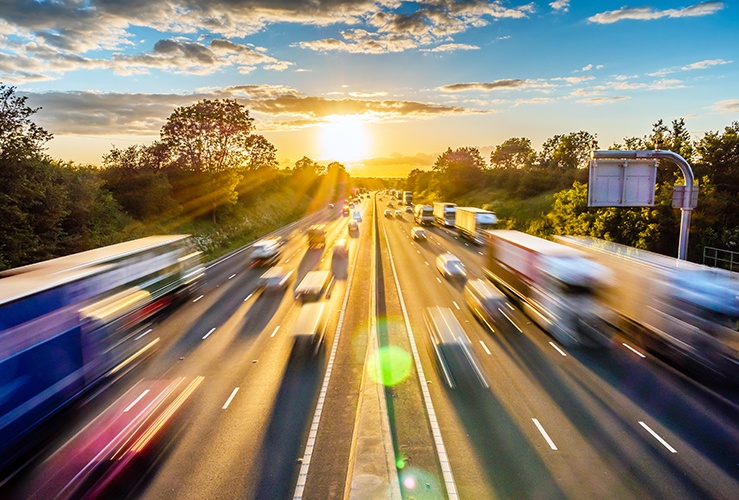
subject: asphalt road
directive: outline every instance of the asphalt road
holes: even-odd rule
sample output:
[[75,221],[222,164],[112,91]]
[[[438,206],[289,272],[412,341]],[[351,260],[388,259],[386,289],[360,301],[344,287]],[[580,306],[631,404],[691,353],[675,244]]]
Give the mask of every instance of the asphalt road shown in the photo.
[[[384,381],[385,408],[401,492],[404,498],[732,498],[739,495],[739,403],[735,390],[698,383],[618,337],[605,349],[564,348],[509,303],[493,326],[479,323],[466,306],[462,282],[447,281],[435,268],[436,255],[451,251],[465,263],[469,278],[483,278],[481,249],[461,241],[449,230],[430,226],[426,242],[411,240],[412,213],[399,218],[382,216],[387,200],[364,200],[359,232],[348,233],[347,218],[326,210],[279,232],[287,239],[279,264],[294,270],[294,278],[283,293],[262,294],[256,284],[264,269],[249,269],[247,248],[207,267],[205,284],[197,296],[145,330],[154,345],[150,356],[121,372],[66,411],[48,445],[23,471],[5,484],[0,496],[37,497],[50,465],[66,456],[110,415],[139,403],[135,393],[146,387],[168,387],[173,380],[198,381],[169,420],[155,420],[168,406],[153,411],[157,439],[117,494],[134,498],[292,498],[318,499],[347,497],[356,474],[356,444],[366,430],[357,427],[365,386]],[[469,380],[452,389],[444,383],[423,317],[424,309],[434,306],[449,307],[465,331],[486,383]],[[292,292],[307,271],[329,269],[335,279],[322,297],[327,313],[324,342],[316,357],[303,357],[294,352],[292,331],[302,305]],[[327,247],[309,250],[304,232],[314,222],[326,223]],[[349,256],[333,259],[332,244],[341,237],[348,241]]]

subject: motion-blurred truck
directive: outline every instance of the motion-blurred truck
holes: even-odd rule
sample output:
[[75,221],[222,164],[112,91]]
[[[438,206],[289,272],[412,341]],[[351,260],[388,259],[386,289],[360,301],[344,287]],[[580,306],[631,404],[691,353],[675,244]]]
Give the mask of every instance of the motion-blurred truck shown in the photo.
[[440,226],[445,227],[452,227],[455,225],[456,213],[456,204],[447,202],[433,202],[433,214],[435,223]]
[[476,244],[480,245],[484,244],[485,240],[484,231],[494,229],[498,221],[494,212],[473,207],[457,207],[455,217],[455,226],[460,236]]
[[326,231],[324,225],[314,225],[309,228],[307,234],[308,244],[309,248],[320,247],[324,247],[326,243]]
[[428,205],[416,205],[414,208],[414,220],[416,224],[421,225],[432,225],[434,221],[433,208]]
[[556,237],[559,242],[587,253],[596,261],[609,269],[615,278],[602,297],[602,302],[617,314],[617,326],[644,348],[683,367],[714,374],[736,382],[739,376],[739,274],[713,268],[590,237]]
[[507,230],[486,231],[487,255],[484,271],[487,277],[516,302],[529,317],[552,336],[564,345],[581,345],[592,346],[609,344],[611,329],[606,310],[597,298],[608,282],[609,273],[606,268],[590,259],[585,253],[567,246],[517,231]]
[[403,194],[405,207],[406,206],[412,206],[413,204],[413,192],[411,191],[405,191]]

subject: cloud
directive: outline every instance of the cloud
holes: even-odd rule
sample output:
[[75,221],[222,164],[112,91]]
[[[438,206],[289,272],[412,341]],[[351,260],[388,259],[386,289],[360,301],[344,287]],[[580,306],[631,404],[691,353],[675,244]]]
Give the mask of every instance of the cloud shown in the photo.
[[664,18],[673,18],[696,17],[714,14],[724,8],[723,2],[703,2],[691,6],[679,9],[656,10],[649,7],[623,7],[617,10],[604,12],[589,17],[588,21],[598,24],[611,24],[623,20],[652,20]]
[[570,0],[556,0],[552,2],[548,5],[555,11],[563,12],[568,12],[569,8]]
[[729,99],[716,102],[710,107],[713,109],[719,111],[723,113],[739,113],[739,99]]
[[421,49],[421,52],[445,52],[461,50],[478,50],[481,48],[479,46],[466,44],[452,43],[448,43],[435,47],[432,49]]
[[713,59],[711,60],[705,60],[697,62],[682,67],[679,69],[686,71],[700,69],[705,69],[713,66],[729,64],[734,61],[728,61],[721,59]]
[[591,97],[584,99],[578,100],[577,102],[588,104],[606,104],[623,100],[629,99],[629,96],[605,96],[601,97]]
[[519,100],[514,104],[514,108],[515,107],[526,104],[544,104],[556,101],[557,100],[553,98],[543,97],[537,97],[535,98],[527,99],[523,100]]
[[437,90],[444,92],[488,91],[502,89],[515,89],[535,87],[548,87],[552,85],[542,81],[536,80],[510,79],[502,79],[486,83],[478,82],[458,83],[441,86]]
[[595,77],[588,75],[589,76],[566,77],[558,77],[550,79],[553,81],[564,81],[571,84],[581,83],[587,81],[595,79]]

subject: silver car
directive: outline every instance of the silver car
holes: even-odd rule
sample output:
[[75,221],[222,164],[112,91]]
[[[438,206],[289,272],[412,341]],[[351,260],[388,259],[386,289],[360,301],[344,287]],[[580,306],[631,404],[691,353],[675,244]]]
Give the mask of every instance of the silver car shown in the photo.
[[466,279],[466,269],[462,262],[455,256],[449,253],[445,253],[438,256],[436,260],[436,266],[438,271],[447,279]]

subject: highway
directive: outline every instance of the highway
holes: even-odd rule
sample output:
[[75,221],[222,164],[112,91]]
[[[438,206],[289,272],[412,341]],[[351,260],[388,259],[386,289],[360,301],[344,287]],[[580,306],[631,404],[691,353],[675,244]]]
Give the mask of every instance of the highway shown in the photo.
[[[5,483],[0,496],[37,497],[47,470],[103,416],[138,403],[137,391],[164,386],[173,380],[196,381],[177,418],[162,426],[162,438],[116,493],[133,498],[395,498],[647,498],[731,498],[739,495],[739,400],[735,389],[695,381],[618,336],[604,349],[568,348],[560,345],[509,302],[500,321],[491,326],[480,323],[465,305],[464,282],[446,280],[434,266],[437,255],[448,251],[463,260],[469,279],[482,278],[482,248],[460,241],[452,230],[427,227],[428,241],[416,242],[411,238],[412,216],[383,217],[387,200],[375,195],[361,202],[359,232],[349,233],[346,218],[333,210],[322,211],[277,232],[286,240],[279,264],[295,270],[286,292],[263,294],[256,287],[264,268],[248,268],[248,247],[207,265],[205,282],[198,295],[143,331],[152,339],[154,353],[118,374],[66,412],[55,438],[25,470]],[[442,377],[423,317],[426,307],[449,307],[467,334],[485,381],[449,388]],[[299,358],[293,350],[292,331],[301,308],[292,291],[306,273],[315,269],[331,270],[334,280],[322,298],[328,312],[323,346],[315,358]],[[377,431],[386,446],[362,447],[376,429],[360,425],[367,411],[381,413],[371,422],[387,424],[386,432]],[[309,249],[304,232],[317,221],[326,224],[326,247]],[[397,467],[389,475],[368,483],[358,481],[388,460]],[[332,246],[340,238],[348,240],[348,258],[333,257]],[[379,408],[367,394],[383,380]],[[392,457],[368,451],[390,449]]]

